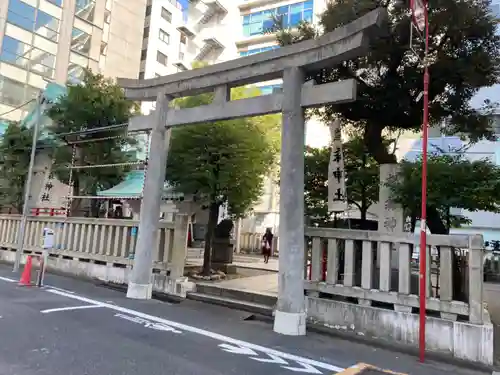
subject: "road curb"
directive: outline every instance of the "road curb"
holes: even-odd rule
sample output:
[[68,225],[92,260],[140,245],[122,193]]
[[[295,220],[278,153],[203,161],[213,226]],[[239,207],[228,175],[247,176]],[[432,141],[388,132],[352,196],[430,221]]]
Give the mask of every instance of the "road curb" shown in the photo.
[[385,374],[396,375],[409,375],[402,373],[397,373],[390,370],[384,370],[374,366],[364,363],[359,363],[335,375],[362,375],[369,372],[370,375],[381,375]]

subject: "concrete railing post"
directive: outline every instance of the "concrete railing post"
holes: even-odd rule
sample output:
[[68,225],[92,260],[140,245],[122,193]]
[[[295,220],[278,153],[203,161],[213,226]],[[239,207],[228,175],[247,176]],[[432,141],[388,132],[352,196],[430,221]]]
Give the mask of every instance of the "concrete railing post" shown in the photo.
[[188,226],[189,224],[189,216],[185,214],[176,214],[174,223],[175,227],[173,236],[174,236],[172,248],[169,250],[172,251],[171,262],[171,268],[170,277],[173,281],[184,275],[184,270],[187,253]]
[[304,81],[304,74],[300,68],[293,67],[285,69],[283,79],[282,129],[281,138],[280,208],[280,234],[279,271],[279,287],[277,307],[275,314],[274,327],[275,332],[288,335],[306,335],[306,318],[303,276],[304,254],[304,139],[305,135],[304,120],[304,111],[301,105],[301,94]]
[[469,308],[470,310],[469,319],[471,323],[479,324],[483,324],[483,239],[481,235],[469,236],[469,257],[468,261],[469,279]]

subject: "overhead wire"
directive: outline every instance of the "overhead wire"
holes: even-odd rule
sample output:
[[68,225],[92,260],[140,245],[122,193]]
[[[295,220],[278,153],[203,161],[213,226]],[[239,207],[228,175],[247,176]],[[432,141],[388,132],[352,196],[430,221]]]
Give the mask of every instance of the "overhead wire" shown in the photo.
[[0,114],[0,118],[13,112],[35,101],[35,99],[32,99],[18,106],[11,109],[10,110]]

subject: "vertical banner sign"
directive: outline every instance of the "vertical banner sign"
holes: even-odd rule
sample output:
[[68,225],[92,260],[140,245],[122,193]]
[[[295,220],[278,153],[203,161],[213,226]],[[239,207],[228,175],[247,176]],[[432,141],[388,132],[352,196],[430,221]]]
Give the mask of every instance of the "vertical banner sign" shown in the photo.
[[342,147],[341,130],[340,122],[338,119],[329,124],[331,135],[331,153],[329,165],[328,184],[328,208],[330,212],[344,212],[347,208],[347,200],[345,182],[345,178],[344,163]]
[[412,15],[412,19],[413,23],[417,29],[421,32],[423,32],[425,28],[425,17],[426,7],[425,0],[410,0],[410,3]]

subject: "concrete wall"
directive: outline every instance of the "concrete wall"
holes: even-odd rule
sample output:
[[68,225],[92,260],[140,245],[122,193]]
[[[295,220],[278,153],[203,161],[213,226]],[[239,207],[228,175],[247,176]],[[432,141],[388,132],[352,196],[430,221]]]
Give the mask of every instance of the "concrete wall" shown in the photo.
[[[419,339],[419,316],[415,314],[400,312],[372,307],[362,306],[344,302],[309,297],[307,298],[308,318],[311,322],[318,323],[330,328],[345,332],[349,332],[379,340],[399,343],[412,347],[418,347]],[[481,325],[473,324],[436,318],[428,316],[426,324],[426,350],[450,354],[457,358],[489,365],[493,365],[493,327],[487,312],[485,310],[486,321]]]

